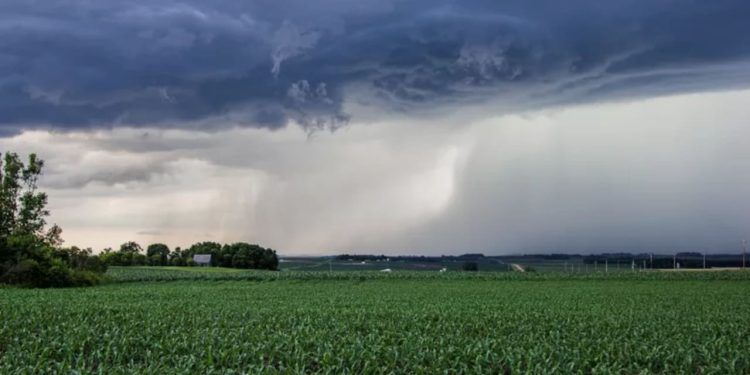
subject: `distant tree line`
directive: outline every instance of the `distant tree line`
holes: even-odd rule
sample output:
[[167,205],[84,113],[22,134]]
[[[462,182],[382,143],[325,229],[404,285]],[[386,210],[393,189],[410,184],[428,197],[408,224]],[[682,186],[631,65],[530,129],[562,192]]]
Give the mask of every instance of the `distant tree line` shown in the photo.
[[49,214],[47,208],[47,195],[37,190],[37,182],[42,173],[44,162],[34,154],[30,154],[25,164],[16,153],[7,152],[0,161],[0,283],[37,287],[59,287],[92,285],[102,281],[106,266],[90,249],[82,250],[76,247],[62,248],[61,229],[56,225],[47,228],[46,218]]
[[136,242],[126,242],[120,246],[119,250],[115,251],[109,248],[104,250],[100,255],[103,262],[109,266],[196,266],[192,256],[199,254],[206,254],[211,255],[211,266],[248,269],[278,270],[279,259],[275,250],[262,247],[258,245],[241,242],[223,245],[215,242],[199,242],[185,249],[178,247],[171,251],[167,245],[159,243],[149,245],[144,252],[143,248]]
[[[603,264],[606,262],[610,264],[623,264],[630,265],[635,262],[636,267],[640,267],[645,264],[647,268],[661,269],[674,267],[676,263],[682,268],[703,268],[704,264],[704,254],[696,252],[680,252],[673,255],[642,253],[636,254],[626,253],[594,254],[583,256],[583,262],[586,264]],[[718,267],[743,267],[742,254],[705,254],[705,265],[707,268]]]
[[552,253],[549,254],[526,255],[520,256],[522,257],[526,257],[538,259],[551,260],[566,260],[577,257],[581,256],[577,254]]
[[437,263],[447,261],[460,261],[477,260],[485,257],[484,254],[478,253],[469,253],[455,256],[451,255],[431,256],[393,256],[379,255],[357,254],[343,254],[335,256],[335,259],[341,261],[355,261],[359,262],[364,261],[380,261],[403,262],[433,262]]
[[[680,252],[675,255],[662,254],[617,252],[613,253],[591,254],[587,255],[577,254],[552,253],[548,254],[530,254],[506,256],[486,256],[481,253],[471,253],[455,256],[448,255],[436,256],[395,256],[360,254],[343,254],[335,256],[335,260],[360,262],[365,261],[373,262],[382,261],[401,262],[439,263],[448,261],[463,262],[461,269],[466,270],[473,270],[476,263],[486,259],[492,259],[504,261],[508,258],[516,261],[524,259],[531,260],[547,260],[551,261],[582,260],[584,264],[605,264],[625,266],[630,267],[634,262],[636,267],[641,267],[645,264],[646,268],[673,268],[677,262],[681,268],[702,268],[704,264],[703,254],[698,252]],[[743,267],[742,254],[706,254],[705,263],[706,268],[717,267]],[[748,254],[747,265],[750,266],[750,256]]]

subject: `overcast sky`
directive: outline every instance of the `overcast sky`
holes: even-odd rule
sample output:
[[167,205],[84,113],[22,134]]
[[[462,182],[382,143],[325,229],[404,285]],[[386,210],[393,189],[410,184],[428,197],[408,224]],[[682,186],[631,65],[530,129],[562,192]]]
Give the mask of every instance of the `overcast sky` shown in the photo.
[[51,221],[62,226],[67,245],[114,247],[127,240],[185,246],[197,241],[248,241],[275,248],[283,254],[377,253],[400,254],[655,251],[736,252],[743,237],[750,237],[750,109],[750,4],[746,1],[664,1],[330,0],[178,1],[174,0],[48,1],[7,0],[0,3],[0,150],[37,153],[48,162],[42,186],[50,194]]

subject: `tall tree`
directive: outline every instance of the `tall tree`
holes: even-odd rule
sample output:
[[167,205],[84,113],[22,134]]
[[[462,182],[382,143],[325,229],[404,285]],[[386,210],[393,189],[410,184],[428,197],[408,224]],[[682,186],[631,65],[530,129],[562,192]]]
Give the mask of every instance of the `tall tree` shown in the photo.
[[142,252],[143,250],[141,246],[137,243],[132,241],[128,241],[130,242],[123,243],[120,247],[119,251],[122,253],[129,254],[138,254]]
[[81,285],[91,285],[96,283],[102,278],[94,273],[104,273],[103,267],[95,267],[92,253],[78,250],[62,251],[58,248],[62,242],[60,228],[54,224],[45,234],[46,218],[49,214],[47,208],[47,194],[38,191],[38,181],[45,163],[34,154],[30,154],[25,164],[16,153],[6,152],[0,161],[0,283],[18,284],[43,287]]
[[[60,234],[62,230],[55,225],[51,228],[49,233],[45,234],[46,217],[50,213],[46,210],[47,194],[37,191],[37,183],[44,164],[35,154],[29,155],[28,162],[24,165],[17,153],[8,152],[3,156],[0,171],[0,261],[6,261],[10,259],[21,260],[23,249],[38,248],[34,243],[56,246],[61,242]],[[20,246],[21,242],[26,245]]]
[[56,242],[60,240],[61,229],[55,225],[51,229],[45,236],[44,229],[49,212],[46,208],[47,200],[47,194],[38,191],[38,180],[41,175],[44,163],[36,154],[30,154],[25,166],[17,154],[8,152],[0,163],[0,241],[5,240],[12,234],[25,235],[32,235],[49,241]]
[[37,236],[42,236],[46,221],[45,217],[49,215],[49,211],[45,208],[47,203],[47,197],[46,193],[38,192],[38,179],[41,174],[44,164],[43,160],[37,158],[36,154],[30,154],[27,164],[22,170],[21,174],[22,186],[23,191],[20,197],[20,205],[17,220],[16,230],[23,234],[29,234]]
[[160,243],[155,243],[157,244],[152,244],[147,247],[147,256],[150,262],[153,260],[158,262],[158,265],[163,265],[161,266],[167,265],[168,257],[170,253],[170,249],[167,245]]
[[5,154],[1,162],[0,175],[0,241],[6,240],[14,231],[16,227],[16,221],[19,195],[21,187],[20,180],[23,165],[17,154],[9,152]]

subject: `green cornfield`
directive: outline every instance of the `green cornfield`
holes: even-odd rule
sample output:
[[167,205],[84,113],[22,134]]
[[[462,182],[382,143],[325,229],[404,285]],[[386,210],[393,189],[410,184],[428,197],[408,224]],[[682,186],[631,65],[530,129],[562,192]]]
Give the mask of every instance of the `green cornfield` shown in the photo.
[[123,268],[110,271],[111,282],[100,287],[51,290],[0,288],[0,374],[72,373],[223,374],[260,373],[394,373],[417,374],[454,373],[636,373],[750,374],[750,283],[746,272],[666,273],[614,275],[419,273],[315,273],[183,270]]

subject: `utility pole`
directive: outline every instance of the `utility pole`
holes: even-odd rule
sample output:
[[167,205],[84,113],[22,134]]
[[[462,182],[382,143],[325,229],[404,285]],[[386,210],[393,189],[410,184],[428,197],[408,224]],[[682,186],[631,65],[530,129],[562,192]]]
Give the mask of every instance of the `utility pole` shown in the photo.
[[676,257],[676,252],[673,256],[673,269],[676,269],[677,268]]
[[743,249],[742,260],[742,269],[745,269],[746,267],[746,258],[747,244],[747,240],[743,239],[742,242]]
[[650,268],[653,269],[653,253],[650,253]]
[[704,252],[703,257],[703,269],[706,269],[706,255]]

